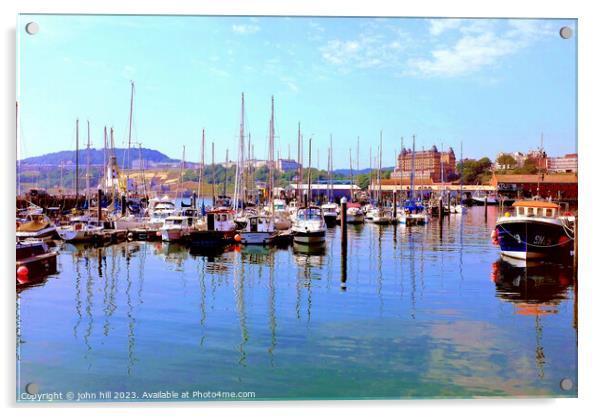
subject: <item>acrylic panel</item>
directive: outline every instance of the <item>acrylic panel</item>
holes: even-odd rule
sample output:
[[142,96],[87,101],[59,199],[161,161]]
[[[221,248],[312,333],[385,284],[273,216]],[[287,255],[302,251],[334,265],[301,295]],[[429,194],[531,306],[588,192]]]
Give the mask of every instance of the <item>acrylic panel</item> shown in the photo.
[[573,19],[492,19],[254,16],[28,15],[17,18],[17,141],[16,182],[17,402],[57,402],[465,398],[488,397],[577,397],[577,72],[577,21]]

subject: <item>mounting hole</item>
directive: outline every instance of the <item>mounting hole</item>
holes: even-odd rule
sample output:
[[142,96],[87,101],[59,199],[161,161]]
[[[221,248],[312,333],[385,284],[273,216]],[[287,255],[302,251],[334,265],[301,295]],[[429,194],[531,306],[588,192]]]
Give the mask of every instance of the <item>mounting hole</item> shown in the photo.
[[572,37],[573,31],[570,27],[566,26],[565,26],[560,29],[559,33],[562,39],[568,39]]
[[28,34],[33,35],[37,34],[39,30],[39,25],[35,22],[30,22],[26,24],[25,29]]
[[572,389],[573,387],[573,381],[569,378],[565,378],[561,380],[560,384],[560,388],[565,391],[568,391]]
[[35,394],[39,393],[39,386],[35,383],[28,383],[25,387],[26,392],[31,395],[35,395]]

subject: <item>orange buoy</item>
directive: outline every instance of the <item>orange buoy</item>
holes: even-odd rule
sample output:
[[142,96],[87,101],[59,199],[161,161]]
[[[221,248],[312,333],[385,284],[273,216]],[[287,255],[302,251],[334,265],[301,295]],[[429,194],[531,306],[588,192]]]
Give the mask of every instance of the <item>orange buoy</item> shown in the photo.
[[241,237],[240,234],[236,234],[234,237],[234,239],[236,242],[240,242],[241,241]]
[[18,268],[17,269],[16,274],[17,272],[17,281],[21,284],[27,283],[29,279],[28,280],[28,275],[29,271],[27,267],[23,265]]

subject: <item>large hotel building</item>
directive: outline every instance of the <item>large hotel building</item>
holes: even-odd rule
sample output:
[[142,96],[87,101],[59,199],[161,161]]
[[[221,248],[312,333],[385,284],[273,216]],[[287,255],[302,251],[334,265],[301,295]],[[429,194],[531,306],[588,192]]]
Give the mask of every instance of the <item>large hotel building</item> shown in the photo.
[[399,179],[401,175],[403,179],[410,178],[412,170],[412,158],[414,162],[415,179],[429,180],[435,183],[446,182],[456,173],[456,158],[453,150],[451,146],[447,152],[440,152],[434,144],[430,150],[415,151],[414,159],[411,149],[403,149],[398,156],[397,164],[390,178]]

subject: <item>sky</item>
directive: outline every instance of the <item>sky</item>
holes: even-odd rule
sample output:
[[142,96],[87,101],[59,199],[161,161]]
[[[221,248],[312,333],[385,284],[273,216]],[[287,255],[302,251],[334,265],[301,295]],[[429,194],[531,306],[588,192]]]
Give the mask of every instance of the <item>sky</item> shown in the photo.
[[[236,159],[241,116],[241,93],[245,94],[245,127],[259,159],[267,157],[271,95],[275,101],[276,157],[297,157],[297,127],[300,122],[307,164],[308,138],[312,137],[312,165],[325,168],[331,134],[335,168],[348,168],[350,147],[355,168],[357,137],[360,144],[359,166],[363,168],[370,166],[370,148],[374,159],[382,130],[383,166],[393,166],[402,136],[406,148],[415,136],[417,150],[433,146],[454,149],[456,156],[478,158],[486,156],[494,159],[498,152],[527,151],[539,146],[542,133],[546,152],[553,157],[576,151],[576,35],[564,40],[558,33],[564,25],[576,30],[576,20],[273,17],[20,15],[17,27],[17,96],[20,119],[19,158],[75,148],[75,119],[80,118],[80,146],[87,139],[86,122],[90,122],[92,147],[102,147],[104,125],[114,127],[116,147],[127,146],[131,80],[135,85],[132,141],[179,159],[186,145],[186,160],[199,162],[202,128],[206,131],[206,163],[210,163],[210,142],[215,142],[215,161],[224,160],[227,148],[231,159]],[[38,34],[26,34],[25,25],[32,20],[39,24]]]

